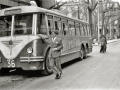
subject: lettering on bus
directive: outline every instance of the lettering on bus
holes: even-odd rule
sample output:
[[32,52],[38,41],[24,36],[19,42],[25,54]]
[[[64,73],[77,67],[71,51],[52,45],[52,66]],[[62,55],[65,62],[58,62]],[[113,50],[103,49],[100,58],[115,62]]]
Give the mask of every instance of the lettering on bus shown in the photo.
[[76,39],[68,41],[68,44],[66,41],[63,46],[62,52],[75,48],[78,48],[80,44],[78,43],[80,43],[79,40],[80,39]]
[[6,15],[14,14],[18,14],[21,13],[21,9],[15,9],[11,10],[7,10],[3,13]]

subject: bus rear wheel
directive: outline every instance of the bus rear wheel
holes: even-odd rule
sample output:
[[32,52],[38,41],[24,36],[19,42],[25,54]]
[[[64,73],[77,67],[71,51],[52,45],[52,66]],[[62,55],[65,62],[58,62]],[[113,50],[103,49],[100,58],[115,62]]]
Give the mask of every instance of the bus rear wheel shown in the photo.
[[86,59],[87,58],[88,48],[85,48],[84,50],[84,54],[83,59]]
[[49,50],[46,56],[44,64],[45,68],[46,69],[42,71],[42,74],[47,76],[53,73],[50,67],[50,64],[48,56],[49,54]]
[[84,53],[83,48],[81,48],[80,53],[80,60],[82,60],[84,56]]

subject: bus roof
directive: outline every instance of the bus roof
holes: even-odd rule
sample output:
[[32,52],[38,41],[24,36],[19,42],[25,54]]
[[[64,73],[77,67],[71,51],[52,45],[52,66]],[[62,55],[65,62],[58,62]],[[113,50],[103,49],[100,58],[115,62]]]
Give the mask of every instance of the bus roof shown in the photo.
[[15,6],[17,7],[12,7],[0,10],[0,16],[3,16],[17,14],[30,13],[35,13],[39,12],[43,13],[47,13],[55,15],[62,16],[62,17],[74,20],[83,22],[87,24],[85,21],[83,21],[76,19],[72,17],[69,17],[61,13],[55,12],[57,11],[49,10],[47,9],[34,6]]

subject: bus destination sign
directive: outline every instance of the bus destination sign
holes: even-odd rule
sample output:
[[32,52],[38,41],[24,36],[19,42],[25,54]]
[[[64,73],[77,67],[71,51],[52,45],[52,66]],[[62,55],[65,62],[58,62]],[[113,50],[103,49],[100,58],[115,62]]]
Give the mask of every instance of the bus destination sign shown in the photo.
[[6,15],[17,14],[21,13],[21,9],[14,9],[12,10],[7,10],[3,13]]

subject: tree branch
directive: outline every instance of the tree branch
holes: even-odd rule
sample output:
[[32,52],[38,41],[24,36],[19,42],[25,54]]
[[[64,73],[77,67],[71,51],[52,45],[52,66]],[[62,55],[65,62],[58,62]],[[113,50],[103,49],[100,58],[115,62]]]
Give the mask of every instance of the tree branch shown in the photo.
[[96,4],[91,8],[92,12],[96,7],[98,3],[97,1]]
[[89,4],[89,0],[86,1],[84,0],[84,3]]
[[49,9],[53,9],[56,5],[58,6],[60,2],[57,2],[57,3],[50,7]]
[[60,7],[67,3],[67,1],[63,3],[59,5],[58,4],[55,8],[54,6],[53,9],[60,9]]
[[105,13],[109,11],[111,10],[109,9],[113,9],[114,4],[112,4],[112,6],[103,11]]

